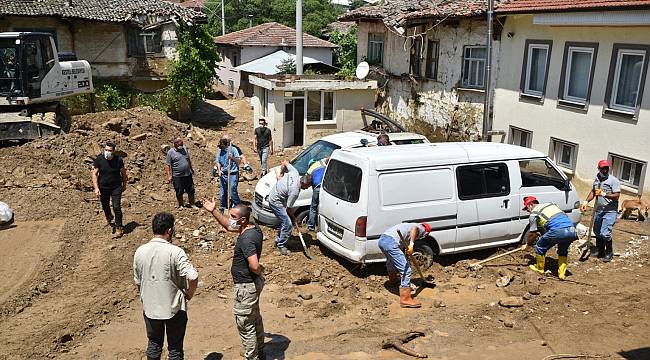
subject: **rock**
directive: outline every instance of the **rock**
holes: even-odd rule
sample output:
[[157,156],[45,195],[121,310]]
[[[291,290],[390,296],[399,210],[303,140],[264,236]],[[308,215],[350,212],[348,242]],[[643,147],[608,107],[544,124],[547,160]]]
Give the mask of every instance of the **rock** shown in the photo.
[[448,337],[449,335],[448,333],[437,330],[434,330],[434,335],[442,337]]
[[317,270],[319,269],[315,270],[313,274],[314,278],[319,278],[322,274],[321,270]]
[[122,132],[123,123],[123,119],[119,118],[113,118],[108,121],[103,123],[101,127],[107,130],[114,131],[120,133]]
[[58,344],[59,343],[65,343],[69,342],[73,340],[73,336],[69,334],[65,334],[61,336],[57,339]]
[[15,309],[15,313],[17,313],[17,314],[22,312],[23,310],[24,312],[24,307],[22,306],[17,306]]
[[313,295],[309,293],[301,293],[298,295],[301,299],[306,300],[311,300],[313,297]]
[[366,300],[370,300],[372,299],[372,295],[368,294],[366,294],[365,297]]
[[305,273],[303,273],[298,277],[293,280],[292,283],[296,285],[303,285],[308,284],[311,282],[311,278],[309,274]]
[[147,137],[153,135],[150,133],[140,133],[142,134],[135,135],[130,138],[130,140],[134,141],[138,141],[146,139]]
[[163,154],[167,154],[167,153],[171,148],[172,147],[168,144],[164,144],[160,146],[161,150]]
[[514,320],[510,319],[505,319],[503,322],[504,326],[507,328],[513,328],[515,323]]
[[501,299],[498,304],[504,307],[520,307],[524,305],[523,299],[519,297],[512,296]]
[[441,308],[446,306],[442,300],[438,299],[434,299],[433,303],[433,307],[436,308]]
[[528,292],[529,293],[533,295],[539,295],[541,292],[539,280],[537,275],[529,272],[530,273],[526,273],[524,280],[525,283],[525,287]]
[[487,287],[483,284],[478,284],[476,288],[479,290],[485,289]]
[[150,193],[151,200],[152,199],[158,201],[164,201],[163,197],[160,195],[156,193]]
[[111,244],[108,248],[110,249],[108,250],[113,250],[117,247],[116,246],[115,244]]
[[49,291],[47,283],[44,282],[37,285],[36,289],[41,293],[48,293]]
[[527,294],[524,294],[522,298],[525,300],[530,300],[532,299],[532,295],[529,293],[525,293]]
[[69,171],[65,169],[60,169],[58,172],[59,176],[64,179],[70,178],[71,175]]
[[285,317],[291,319],[295,318],[295,314],[292,312],[287,312],[286,314],[285,312]]
[[195,229],[192,233],[192,236],[195,237],[199,237],[201,233],[201,232],[198,228],[196,231]]

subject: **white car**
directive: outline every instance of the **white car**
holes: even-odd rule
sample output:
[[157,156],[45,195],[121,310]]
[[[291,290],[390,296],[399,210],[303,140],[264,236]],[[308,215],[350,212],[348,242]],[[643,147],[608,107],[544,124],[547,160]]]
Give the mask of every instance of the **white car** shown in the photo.
[[[366,141],[371,146],[377,143],[377,134],[359,130],[358,131],[338,133],[324,137],[308,147],[298,155],[290,162],[298,171],[303,176],[313,161],[318,161],[331,155],[334,150],[364,147],[362,140]],[[279,219],[271,212],[268,202],[268,195],[277,181],[274,168],[263,177],[256,184],[254,201],[252,205],[254,219],[259,223],[275,227],[279,226]],[[308,215],[312,194],[312,187],[301,191],[293,207],[298,221],[305,222]],[[429,141],[422,135],[406,132],[388,134],[393,145],[415,144],[428,143]]]

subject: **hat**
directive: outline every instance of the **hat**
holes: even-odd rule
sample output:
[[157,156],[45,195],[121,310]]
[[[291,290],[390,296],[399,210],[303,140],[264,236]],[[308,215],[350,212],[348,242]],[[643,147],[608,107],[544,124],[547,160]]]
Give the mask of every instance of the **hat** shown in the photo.
[[432,230],[431,226],[427,223],[421,223],[421,224],[424,228],[426,233],[430,233]]
[[598,168],[609,167],[610,167],[610,164],[608,160],[600,160],[598,163]]
[[528,205],[529,205],[533,202],[538,201],[536,197],[532,196],[527,196],[523,198],[523,202],[524,206],[522,209],[523,210],[527,210]]

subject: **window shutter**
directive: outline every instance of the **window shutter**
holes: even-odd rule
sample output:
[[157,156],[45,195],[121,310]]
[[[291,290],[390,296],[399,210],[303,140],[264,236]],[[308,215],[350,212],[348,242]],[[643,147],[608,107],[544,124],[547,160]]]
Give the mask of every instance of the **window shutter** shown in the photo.
[[127,55],[130,57],[140,55],[139,48],[139,41],[138,31],[135,29],[131,27],[130,26],[127,30]]

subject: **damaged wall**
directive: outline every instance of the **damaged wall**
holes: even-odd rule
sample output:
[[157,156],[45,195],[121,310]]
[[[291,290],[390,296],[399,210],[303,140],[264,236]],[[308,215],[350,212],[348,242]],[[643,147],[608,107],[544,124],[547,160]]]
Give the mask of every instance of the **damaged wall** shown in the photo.
[[[433,141],[476,140],[480,138],[483,112],[484,89],[466,89],[461,86],[464,46],[485,45],[486,31],[485,21],[481,19],[464,19],[457,21],[446,21],[435,27],[433,22],[426,25],[407,29],[407,35],[423,34],[427,28],[426,36],[422,36],[424,45],[420,54],[422,69],[420,76],[409,76],[409,51],[412,40],[399,35],[394,30],[390,32],[382,22],[361,22],[358,26],[358,62],[365,60],[368,53],[368,33],[380,33],[384,35],[383,69],[387,73],[382,80],[380,75],[378,82],[385,85],[378,90],[376,109],[405,125],[408,129],[425,134]],[[425,78],[426,70],[427,39],[439,41],[437,76],[433,79]],[[496,74],[498,67],[496,61],[500,43],[495,40],[493,52],[493,70]],[[379,75],[371,73],[374,79]]]

